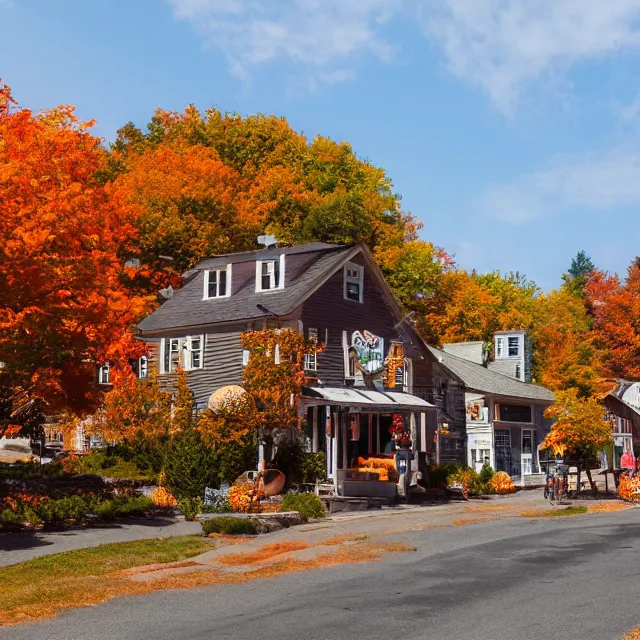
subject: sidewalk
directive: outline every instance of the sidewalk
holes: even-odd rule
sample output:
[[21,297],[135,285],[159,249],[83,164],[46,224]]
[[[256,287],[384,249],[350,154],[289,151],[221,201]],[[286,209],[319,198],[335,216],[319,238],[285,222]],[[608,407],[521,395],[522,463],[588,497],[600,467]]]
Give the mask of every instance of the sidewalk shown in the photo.
[[132,519],[98,527],[69,529],[65,531],[39,532],[33,534],[17,533],[0,534],[0,566],[7,566],[37,557],[73,550],[98,546],[103,544],[132,541],[160,537],[172,537],[197,534],[201,533],[201,525],[197,522],[187,522],[182,519],[170,518],[160,519]]

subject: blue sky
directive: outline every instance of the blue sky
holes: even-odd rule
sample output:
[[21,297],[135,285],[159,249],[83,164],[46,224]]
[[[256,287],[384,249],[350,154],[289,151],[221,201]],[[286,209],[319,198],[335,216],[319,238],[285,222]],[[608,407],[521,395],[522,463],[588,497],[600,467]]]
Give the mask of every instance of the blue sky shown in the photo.
[[0,73],[22,105],[38,110],[65,103],[76,104],[80,117],[98,119],[97,133],[109,140],[127,120],[144,127],[156,107],[181,110],[189,103],[243,113],[265,112],[286,116],[295,129],[349,141],[360,156],[387,170],[405,206],[424,222],[422,236],[454,254],[462,268],[522,272],[546,289],[557,286],[573,255],[584,247],[600,268],[623,273],[640,250],[640,149],[640,2],[633,0],[560,0],[536,3],[529,0],[29,0],[0,0]]

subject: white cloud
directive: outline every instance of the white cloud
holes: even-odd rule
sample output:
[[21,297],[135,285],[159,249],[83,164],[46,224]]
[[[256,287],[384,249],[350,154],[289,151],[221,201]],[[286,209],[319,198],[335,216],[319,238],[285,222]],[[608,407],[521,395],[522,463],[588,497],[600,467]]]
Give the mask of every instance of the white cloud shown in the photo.
[[490,186],[481,199],[481,212],[496,219],[514,224],[519,224],[537,219],[550,214],[559,213],[578,206],[585,211],[606,212],[618,207],[640,206],[640,153],[633,150],[620,148],[598,156],[559,158],[543,170],[526,175],[514,182]]
[[455,75],[484,88],[497,108],[506,115],[512,116],[517,108],[521,90],[544,77],[552,77],[579,63],[600,59],[614,52],[640,51],[640,2],[633,0],[429,0],[420,5],[424,10],[422,22],[428,34],[436,38],[444,50],[450,71]]
[[285,60],[295,63],[309,76],[308,83],[311,88],[319,83],[333,84],[351,79],[359,57],[368,54],[382,60],[390,60],[394,49],[381,34],[383,26],[401,5],[402,0],[169,0],[177,19],[189,22],[206,39],[207,43],[220,49],[229,58],[232,74],[247,80],[263,64],[280,60]]

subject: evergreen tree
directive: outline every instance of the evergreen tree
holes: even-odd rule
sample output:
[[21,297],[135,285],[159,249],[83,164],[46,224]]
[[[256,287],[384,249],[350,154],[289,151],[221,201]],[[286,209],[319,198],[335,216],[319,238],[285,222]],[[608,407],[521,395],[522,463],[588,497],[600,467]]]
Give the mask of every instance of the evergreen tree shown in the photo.
[[583,249],[577,253],[576,257],[572,259],[570,267],[567,273],[563,274],[562,278],[564,282],[563,287],[570,293],[580,297],[584,297],[586,285],[589,281],[590,276],[596,268],[591,259]]

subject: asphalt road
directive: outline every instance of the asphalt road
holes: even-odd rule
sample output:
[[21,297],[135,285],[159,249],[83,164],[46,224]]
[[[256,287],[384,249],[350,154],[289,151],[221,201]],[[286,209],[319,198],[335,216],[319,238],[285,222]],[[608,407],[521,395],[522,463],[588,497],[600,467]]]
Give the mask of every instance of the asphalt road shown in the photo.
[[177,592],[157,592],[149,596],[114,600],[101,606],[71,611],[58,618],[38,624],[0,629],[0,640],[361,640],[620,640],[625,632],[640,623],[640,509],[623,512],[552,520],[506,520],[394,536],[417,546],[417,552],[393,556],[381,563],[338,567],[241,585]]

